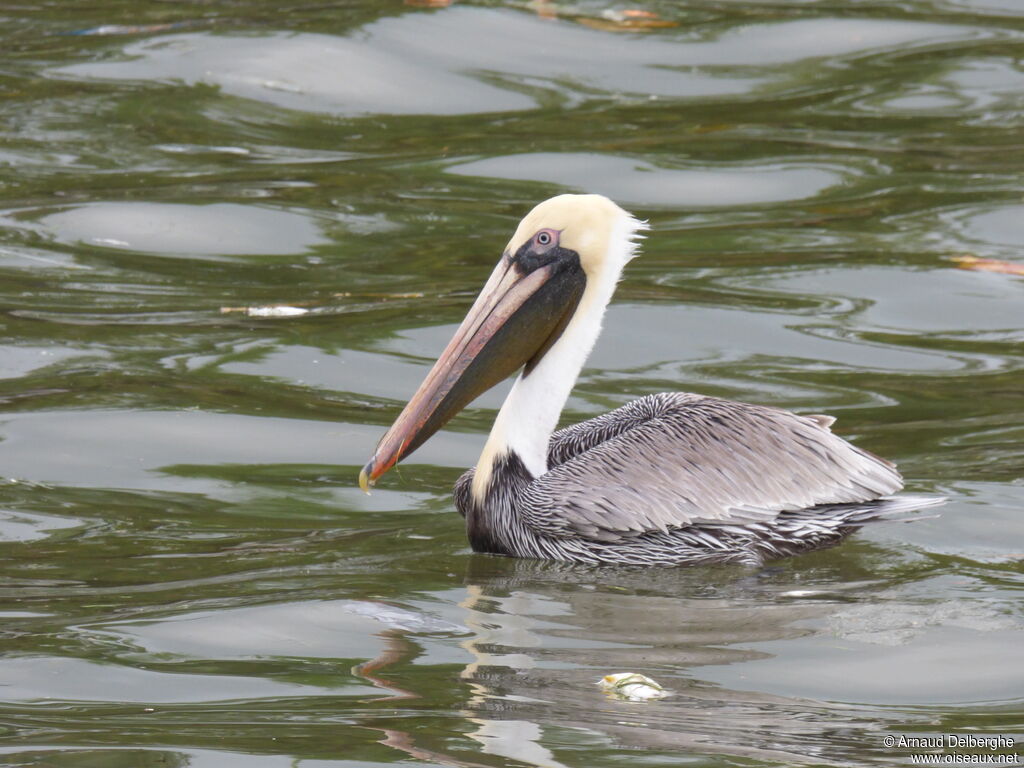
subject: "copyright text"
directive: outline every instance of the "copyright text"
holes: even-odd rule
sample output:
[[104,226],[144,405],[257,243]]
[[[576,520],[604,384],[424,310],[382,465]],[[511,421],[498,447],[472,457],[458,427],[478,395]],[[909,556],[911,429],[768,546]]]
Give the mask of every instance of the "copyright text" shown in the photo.
[[[883,745],[889,749],[912,750],[922,750],[918,753],[907,755],[909,763],[915,765],[1023,765],[1024,761],[1017,752],[1009,753],[1002,750],[1011,750],[1016,746],[1014,737],[1003,735],[948,734],[932,735],[887,734],[883,738]],[[925,752],[924,750],[974,750],[971,752]]]

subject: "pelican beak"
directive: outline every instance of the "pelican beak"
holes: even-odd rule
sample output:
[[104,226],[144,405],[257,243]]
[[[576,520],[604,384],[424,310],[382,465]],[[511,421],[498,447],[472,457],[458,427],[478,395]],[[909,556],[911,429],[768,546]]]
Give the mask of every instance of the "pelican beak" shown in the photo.
[[360,473],[359,486],[367,492],[378,478],[411,453],[475,398],[525,365],[528,373],[561,334],[574,313],[586,283],[578,257],[559,258],[526,271],[519,260],[505,253],[454,336],[417,391],[379,443],[373,456]]

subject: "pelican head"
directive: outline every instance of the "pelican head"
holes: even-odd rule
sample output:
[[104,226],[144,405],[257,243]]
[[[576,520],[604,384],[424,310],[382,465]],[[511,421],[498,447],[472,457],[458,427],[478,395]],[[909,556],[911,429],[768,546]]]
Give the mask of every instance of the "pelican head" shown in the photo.
[[[645,226],[604,196],[564,194],[539,203],[520,223],[491,275],[454,336],[412,398],[379,443],[374,454],[360,474],[360,486],[366,491],[378,478],[422,444],[474,398],[522,368],[525,380],[545,358],[568,358],[568,365],[559,366],[561,384],[570,379],[555,414],[555,419],[599,331],[601,317],[626,262],[634,255],[636,233]],[[563,350],[561,355],[549,354],[556,345]]]

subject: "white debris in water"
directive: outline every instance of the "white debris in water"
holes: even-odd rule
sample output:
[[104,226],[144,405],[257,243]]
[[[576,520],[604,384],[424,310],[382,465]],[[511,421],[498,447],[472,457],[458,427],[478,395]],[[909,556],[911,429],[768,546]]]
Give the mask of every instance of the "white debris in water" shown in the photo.
[[226,145],[210,145],[169,143],[155,145],[155,148],[164,152],[176,154],[187,154],[220,153],[243,156],[249,156],[251,153],[249,149],[241,147]]
[[302,316],[310,311],[305,308],[283,305],[275,305],[273,306],[235,307],[221,307],[221,313],[229,313],[240,312],[252,317],[261,317],[268,318]]
[[597,684],[608,694],[620,698],[633,701],[637,701],[663,698],[668,694],[660,684],[645,675],[627,672],[605,675]]
[[287,317],[304,315],[310,310],[298,307],[281,305],[279,306],[251,307],[247,308],[247,315],[255,317]]

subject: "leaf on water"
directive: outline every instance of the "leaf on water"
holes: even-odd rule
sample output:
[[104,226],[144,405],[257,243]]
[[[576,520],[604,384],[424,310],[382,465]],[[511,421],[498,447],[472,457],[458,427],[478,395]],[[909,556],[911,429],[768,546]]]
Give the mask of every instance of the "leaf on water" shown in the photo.
[[587,17],[579,17],[578,22],[586,26],[606,31],[642,31],[679,26],[677,22],[660,18],[655,12],[639,9],[609,9],[602,12],[599,18]]
[[552,19],[563,18],[572,19],[585,26],[605,31],[641,31],[678,26],[678,22],[663,19],[655,12],[637,8],[602,10],[599,16],[589,15],[588,11],[554,3],[550,0],[535,0],[526,6],[532,8],[541,18]]
[[1024,263],[1011,262],[995,259],[982,258],[967,254],[961,254],[950,259],[957,264],[959,268],[976,271],[982,271],[1024,276]]

